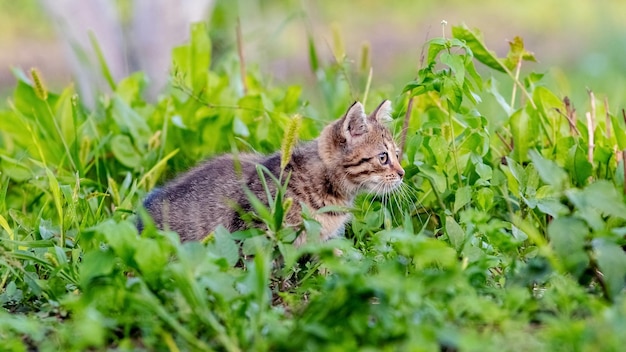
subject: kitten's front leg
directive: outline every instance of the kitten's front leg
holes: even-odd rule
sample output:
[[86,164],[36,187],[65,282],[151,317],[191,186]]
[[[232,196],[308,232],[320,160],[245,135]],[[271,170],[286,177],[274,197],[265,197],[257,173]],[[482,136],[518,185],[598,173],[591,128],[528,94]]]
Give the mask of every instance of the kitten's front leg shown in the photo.
[[[349,220],[350,216],[349,214],[322,213],[316,215],[315,218],[321,225],[320,233],[320,237],[321,241],[326,241],[332,238],[337,237],[344,233],[345,227],[345,223]],[[294,242],[295,247],[299,247],[307,241],[307,235],[306,231],[302,231],[302,233],[298,236]]]

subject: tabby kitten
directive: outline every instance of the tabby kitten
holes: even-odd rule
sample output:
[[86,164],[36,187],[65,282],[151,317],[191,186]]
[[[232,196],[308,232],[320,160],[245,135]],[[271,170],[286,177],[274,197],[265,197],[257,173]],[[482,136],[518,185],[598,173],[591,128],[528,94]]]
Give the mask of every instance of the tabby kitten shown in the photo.
[[[404,171],[399,162],[397,149],[390,132],[382,123],[390,119],[391,106],[389,101],[384,101],[371,115],[366,116],[363,105],[357,101],[350,107],[345,116],[326,127],[318,138],[295,148],[284,172],[292,175],[287,186],[286,197],[293,198],[293,204],[286,216],[287,225],[296,225],[301,222],[301,202],[314,211],[326,206],[351,206],[356,195],[363,191],[385,194],[397,188],[402,182]],[[220,225],[232,232],[247,227],[236,209],[250,212],[252,208],[243,190],[247,187],[262,201],[267,202],[266,193],[256,170],[256,165],[261,164],[277,177],[281,171],[281,156],[279,152],[267,157],[253,154],[223,155],[206,162],[175,179],[160,189],[154,189],[144,202],[144,206],[160,228],[166,228],[177,232],[183,241],[200,240]],[[315,218],[321,223],[321,239],[325,240],[340,234],[350,215],[345,212],[318,213]],[[303,233],[296,241],[297,246],[307,239]],[[269,181],[270,188],[275,191],[274,183]]]

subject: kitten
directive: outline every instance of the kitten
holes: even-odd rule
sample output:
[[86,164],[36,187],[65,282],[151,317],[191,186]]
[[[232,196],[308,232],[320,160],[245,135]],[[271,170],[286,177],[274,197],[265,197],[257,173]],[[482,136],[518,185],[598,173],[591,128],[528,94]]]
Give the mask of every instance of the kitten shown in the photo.
[[[317,139],[294,148],[291,158],[284,171],[292,174],[287,187],[286,197],[293,198],[292,207],[286,215],[286,224],[295,225],[301,222],[301,202],[314,211],[327,206],[351,206],[355,197],[359,192],[366,191],[384,194],[396,189],[402,182],[404,171],[400,165],[397,148],[388,129],[382,123],[390,119],[391,106],[389,101],[384,101],[371,115],[366,116],[363,105],[358,102],[354,103],[343,117],[326,127]],[[261,200],[267,203],[266,193],[256,170],[256,165],[261,164],[277,177],[280,173],[281,154],[277,153],[266,157],[252,154],[222,155],[206,162],[175,179],[160,189],[156,189],[144,200],[144,206],[160,228],[167,228],[177,232],[183,240],[200,240],[221,224],[231,232],[244,229],[246,225],[235,208],[249,212],[252,208],[243,190],[246,186]],[[321,239],[325,240],[340,234],[351,214],[344,212],[327,212],[315,215],[321,226]],[[306,241],[306,233],[296,239],[296,246]],[[273,192],[276,187],[268,176],[266,182]]]

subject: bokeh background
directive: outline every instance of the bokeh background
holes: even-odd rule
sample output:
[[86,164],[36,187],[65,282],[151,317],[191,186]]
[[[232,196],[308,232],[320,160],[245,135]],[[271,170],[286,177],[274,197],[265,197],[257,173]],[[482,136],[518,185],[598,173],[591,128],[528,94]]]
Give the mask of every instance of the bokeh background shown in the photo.
[[[276,83],[299,84],[305,88],[305,98],[314,100],[314,91],[308,89],[314,80],[309,61],[307,35],[312,34],[322,60],[333,61],[333,46],[339,38],[344,44],[348,59],[357,60],[364,43],[370,43],[373,72],[372,87],[398,94],[407,82],[415,77],[423,44],[429,38],[450,34],[450,26],[464,23],[483,32],[488,46],[502,56],[507,55],[508,41],[519,35],[525,40],[527,49],[535,53],[538,63],[526,63],[524,69],[548,74],[544,81],[557,94],[570,96],[580,109],[588,104],[587,89],[592,89],[598,97],[608,96],[613,111],[626,105],[626,20],[626,2],[617,0],[528,0],[524,1],[502,0],[479,0],[475,1],[447,0],[344,1],[328,0],[218,0],[204,18],[210,21],[215,58],[236,51],[235,27],[239,18],[243,37],[244,52],[248,65],[256,65]],[[0,0],[0,104],[4,105],[15,82],[11,68],[18,67],[28,71],[33,66],[39,69],[51,89],[59,89],[74,81],[70,60],[60,38],[60,33],[40,0]],[[112,1],[117,7],[122,22],[133,14],[132,1]],[[442,28],[441,21],[446,20],[449,26]]]

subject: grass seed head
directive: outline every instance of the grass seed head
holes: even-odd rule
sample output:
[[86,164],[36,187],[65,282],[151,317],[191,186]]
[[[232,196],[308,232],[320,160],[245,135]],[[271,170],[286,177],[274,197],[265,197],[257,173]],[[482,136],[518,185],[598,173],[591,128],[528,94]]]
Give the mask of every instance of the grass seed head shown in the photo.
[[39,72],[36,68],[31,68],[31,76],[33,80],[34,84],[35,92],[38,98],[44,101],[46,101],[48,97],[48,93],[43,81]]
[[299,130],[300,129],[302,117],[298,113],[291,118],[291,119],[284,137],[281,149],[281,170],[285,168],[291,158],[293,148],[297,142]]

